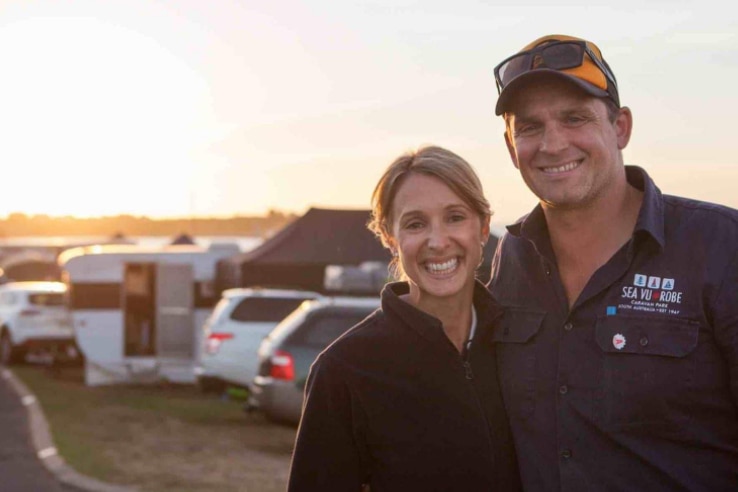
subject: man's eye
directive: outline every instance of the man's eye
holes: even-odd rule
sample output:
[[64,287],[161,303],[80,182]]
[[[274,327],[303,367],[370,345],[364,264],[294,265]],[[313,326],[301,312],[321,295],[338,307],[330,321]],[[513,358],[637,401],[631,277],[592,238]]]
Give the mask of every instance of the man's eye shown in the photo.
[[537,128],[537,125],[530,124],[528,125],[524,125],[520,126],[515,129],[515,135],[525,135],[533,133]]

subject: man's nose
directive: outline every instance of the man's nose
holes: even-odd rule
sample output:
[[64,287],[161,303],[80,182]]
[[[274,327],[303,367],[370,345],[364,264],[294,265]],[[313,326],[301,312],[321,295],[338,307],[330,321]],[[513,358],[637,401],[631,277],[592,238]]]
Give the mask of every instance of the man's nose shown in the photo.
[[556,125],[547,125],[544,129],[539,147],[540,151],[553,154],[557,153],[568,147],[568,140],[566,136],[565,130]]

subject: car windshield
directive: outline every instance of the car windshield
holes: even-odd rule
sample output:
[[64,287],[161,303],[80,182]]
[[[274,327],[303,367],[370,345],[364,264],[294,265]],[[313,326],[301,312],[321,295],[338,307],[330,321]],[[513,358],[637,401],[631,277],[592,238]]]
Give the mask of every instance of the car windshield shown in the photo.
[[306,298],[281,298],[259,297],[249,297],[242,300],[235,308],[229,317],[235,321],[250,322],[279,322],[297,308]]
[[64,294],[60,293],[33,293],[28,295],[28,299],[30,304],[37,306],[60,306],[64,305]]
[[373,311],[371,310],[362,311],[353,310],[340,312],[321,314],[316,316],[300,330],[294,333],[290,338],[290,343],[308,346],[323,349],[350,328],[361,321]]

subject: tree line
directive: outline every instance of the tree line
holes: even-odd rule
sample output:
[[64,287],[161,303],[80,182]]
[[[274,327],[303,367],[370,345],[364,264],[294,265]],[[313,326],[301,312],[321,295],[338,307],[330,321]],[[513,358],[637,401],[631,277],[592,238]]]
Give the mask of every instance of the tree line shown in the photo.
[[235,216],[227,218],[197,217],[154,219],[143,216],[122,215],[103,217],[81,218],[70,216],[28,215],[21,213],[13,213],[4,218],[0,218],[0,237],[27,236],[158,236],[172,236],[182,234],[193,236],[228,236],[232,235],[243,236],[267,237],[297,218],[297,214],[272,210],[263,216]]

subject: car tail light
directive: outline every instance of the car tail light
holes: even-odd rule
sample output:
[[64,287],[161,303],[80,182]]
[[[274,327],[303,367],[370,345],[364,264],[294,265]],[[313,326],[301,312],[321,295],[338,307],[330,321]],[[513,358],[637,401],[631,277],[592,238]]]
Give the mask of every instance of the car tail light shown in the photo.
[[293,358],[290,353],[278,350],[274,352],[271,358],[271,363],[270,376],[275,379],[288,380],[294,380],[295,377],[294,362]]
[[216,332],[209,335],[206,341],[206,352],[212,355],[217,353],[222,343],[226,340],[233,339],[234,335],[231,333],[220,332]]
[[24,309],[19,312],[19,316],[33,316],[40,315],[42,311],[35,309]]

